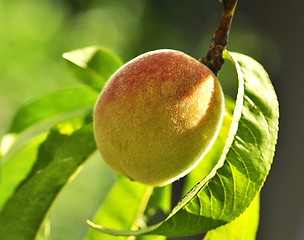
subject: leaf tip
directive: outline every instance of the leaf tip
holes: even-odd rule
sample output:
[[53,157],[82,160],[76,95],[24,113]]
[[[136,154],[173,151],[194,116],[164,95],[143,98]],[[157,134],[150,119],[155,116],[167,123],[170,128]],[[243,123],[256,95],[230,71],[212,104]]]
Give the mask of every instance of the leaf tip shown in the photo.
[[87,218],[86,222],[89,226],[95,229],[99,229],[102,227],[100,226],[95,224],[91,221],[88,219]]

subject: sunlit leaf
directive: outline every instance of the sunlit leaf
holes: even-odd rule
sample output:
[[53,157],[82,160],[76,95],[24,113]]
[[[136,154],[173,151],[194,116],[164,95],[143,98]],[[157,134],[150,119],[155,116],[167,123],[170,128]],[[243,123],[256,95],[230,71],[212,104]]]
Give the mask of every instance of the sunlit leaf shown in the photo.
[[219,133],[214,143],[211,148],[204,157],[202,161],[186,176],[186,180],[184,185],[183,194],[184,196],[188,192],[199,182],[206,176],[210,173],[220,158],[224,148],[230,127],[232,119],[232,115],[235,105],[234,101],[227,97],[226,96],[225,103],[225,110],[222,125]]
[[67,89],[54,92],[38,98],[22,106],[18,111],[15,116],[10,130],[10,134],[6,136],[10,137],[11,141],[7,144],[5,138],[1,144],[2,163],[5,163],[15,152],[32,138],[40,134],[48,131],[50,127],[58,123],[67,119],[70,119],[76,116],[81,116],[92,110],[98,96],[96,92],[87,87],[81,87],[79,88]]
[[149,215],[153,215],[154,214],[150,212],[152,212],[160,210],[161,211],[165,214],[168,214],[171,208],[171,185],[169,185],[159,188],[154,188],[153,192],[147,206],[146,210],[146,214],[149,218]]
[[[95,217],[94,222],[108,226],[114,226],[119,229],[125,229],[136,230],[139,223],[138,221],[144,212],[145,209],[153,190],[153,187],[148,186],[135,182],[133,182],[126,178],[121,176],[119,176],[115,184],[109,194],[106,200],[103,204]],[[97,240],[101,239],[106,240],[114,240],[118,238],[113,236],[108,235],[95,231],[90,231],[87,239],[93,240]],[[127,239],[127,237],[122,237],[119,239]]]
[[7,240],[16,239],[21,240],[30,240],[34,239],[39,230],[40,226],[59,192],[77,171],[82,164],[87,160],[96,149],[93,133],[93,129],[92,124],[89,124],[69,135],[62,134],[56,129],[51,131],[47,139],[40,147],[37,159],[32,171],[24,181],[19,185],[14,194],[5,204],[0,214],[0,240]]
[[57,91],[38,98],[26,104],[19,109],[14,118],[12,124],[11,128],[9,132],[14,133],[18,133],[30,127],[32,127],[38,124],[47,124],[43,121],[51,121],[55,118],[64,120],[65,118],[63,115],[71,114],[76,111],[81,111],[91,109],[96,101],[99,94],[86,87],[78,87],[80,88],[66,89]]
[[[10,154],[4,155],[6,161],[1,161],[0,182],[0,209],[7,200],[13,193],[15,189],[19,184],[28,174],[32,167],[35,162],[40,144],[45,140],[47,134],[46,132],[34,137],[29,139],[20,146],[18,150],[10,151]],[[56,126],[59,132],[67,135],[72,133],[76,130],[80,128],[83,124],[87,122],[91,122],[91,119],[87,119],[86,115],[82,115],[59,123]],[[3,139],[2,144],[6,145],[6,141],[11,141],[9,138],[10,135],[6,135]],[[34,168],[37,168],[42,161],[35,163]]]
[[35,161],[39,146],[46,138],[46,133],[36,137],[32,139],[28,142],[21,148],[17,151],[14,154],[10,160],[2,164],[0,170],[0,212],[3,206],[3,205],[7,200],[13,193],[15,189],[18,185],[27,175],[30,171]]
[[259,222],[259,193],[257,195],[248,208],[238,217],[225,225],[219,227],[208,232],[203,240],[255,240]]
[[[130,181],[124,177],[119,176],[115,184],[109,194],[106,200],[98,211],[93,222],[107,226],[115,226],[120,229],[132,229],[134,230],[146,224],[147,218],[153,215],[154,211],[160,210],[165,213],[169,212],[171,199],[171,190],[170,186],[159,188],[154,188],[135,182]],[[95,239],[112,240],[119,239],[123,240],[130,239],[127,237],[120,237],[108,235],[91,229],[86,239],[91,240]],[[161,236],[139,236],[138,240],[163,240],[167,237]]]
[[100,91],[106,82],[113,73],[123,64],[119,57],[115,54],[109,50],[97,46],[93,46],[75,50],[63,54],[63,57],[66,61],[71,70],[78,79],[80,81],[86,84],[99,91]]
[[[167,237],[162,235],[139,235],[141,236],[137,236],[136,239],[137,240],[163,240],[167,239]],[[132,240],[132,237],[129,237],[129,239]],[[116,235],[116,239],[118,238]]]
[[70,239],[75,240],[84,240],[90,227],[86,223],[86,219],[92,219],[99,208],[101,203],[105,201],[107,194],[115,183],[116,178],[114,173],[101,158],[99,152],[96,151],[90,158],[81,168],[79,172],[72,181],[67,184],[57,197],[53,205],[49,214],[51,239],[58,240],[66,240]]
[[91,225],[96,229],[105,233],[116,235],[123,235],[128,236],[146,234],[154,234],[170,236],[179,236],[192,235],[206,232],[219,226],[230,222],[245,211],[261,188],[270,169],[277,139],[278,129],[278,101],[272,85],[267,74],[261,65],[251,58],[241,54],[225,52],[225,57],[234,63],[238,74],[239,84],[236,103],[229,132],[223,152],[217,164],[208,175],[197,184],[178,204],[164,221],[154,225],[136,231],[118,230],[97,225]]

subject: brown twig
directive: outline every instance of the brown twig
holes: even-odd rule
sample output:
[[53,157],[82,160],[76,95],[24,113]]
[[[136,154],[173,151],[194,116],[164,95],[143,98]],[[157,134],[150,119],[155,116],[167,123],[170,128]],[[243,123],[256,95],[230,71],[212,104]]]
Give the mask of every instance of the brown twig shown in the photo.
[[216,76],[218,72],[219,72],[224,62],[222,55],[223,50],[226,48],[228,41],[231,24],[234,14],[234,13],[238,0],[219,0],[223,5],[223,10],[219,25],[218,26],[213,36],[213,38],[207,53],[200,61],[207,66],[213,71]]

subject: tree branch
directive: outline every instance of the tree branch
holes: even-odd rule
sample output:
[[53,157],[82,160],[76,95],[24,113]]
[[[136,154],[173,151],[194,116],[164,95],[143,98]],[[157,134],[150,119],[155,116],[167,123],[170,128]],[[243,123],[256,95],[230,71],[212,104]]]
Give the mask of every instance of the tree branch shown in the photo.
[[218,72],[219,72],[224,62],[222,55],[223,50],[226,48],[228,41],[231,24],[234,14],[234,13],[238,0],[219,0],[223,5],[223,10],[219,25],[218,26],[213,36],[210,46],[206,55],[200,61],[208,67],[213,71],[216,76]]

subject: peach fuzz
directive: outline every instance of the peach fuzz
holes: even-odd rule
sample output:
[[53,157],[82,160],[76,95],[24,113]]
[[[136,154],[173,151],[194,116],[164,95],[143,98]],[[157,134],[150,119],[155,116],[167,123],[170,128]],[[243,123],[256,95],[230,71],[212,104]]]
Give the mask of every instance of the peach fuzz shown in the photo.
[[156,50],[139,56],[124,65],[113,74],[102,91],[96,103],[94,110],[94,129],[97,146],[103,158],[112,169],[132,180],[155,186],[162,186],[172,182],[184,176],[195,167],[209,149],[217,136],[222,122],[224,106],[224,96],[219,81],[209,68],[193,58],[179,51],[173,50]]

